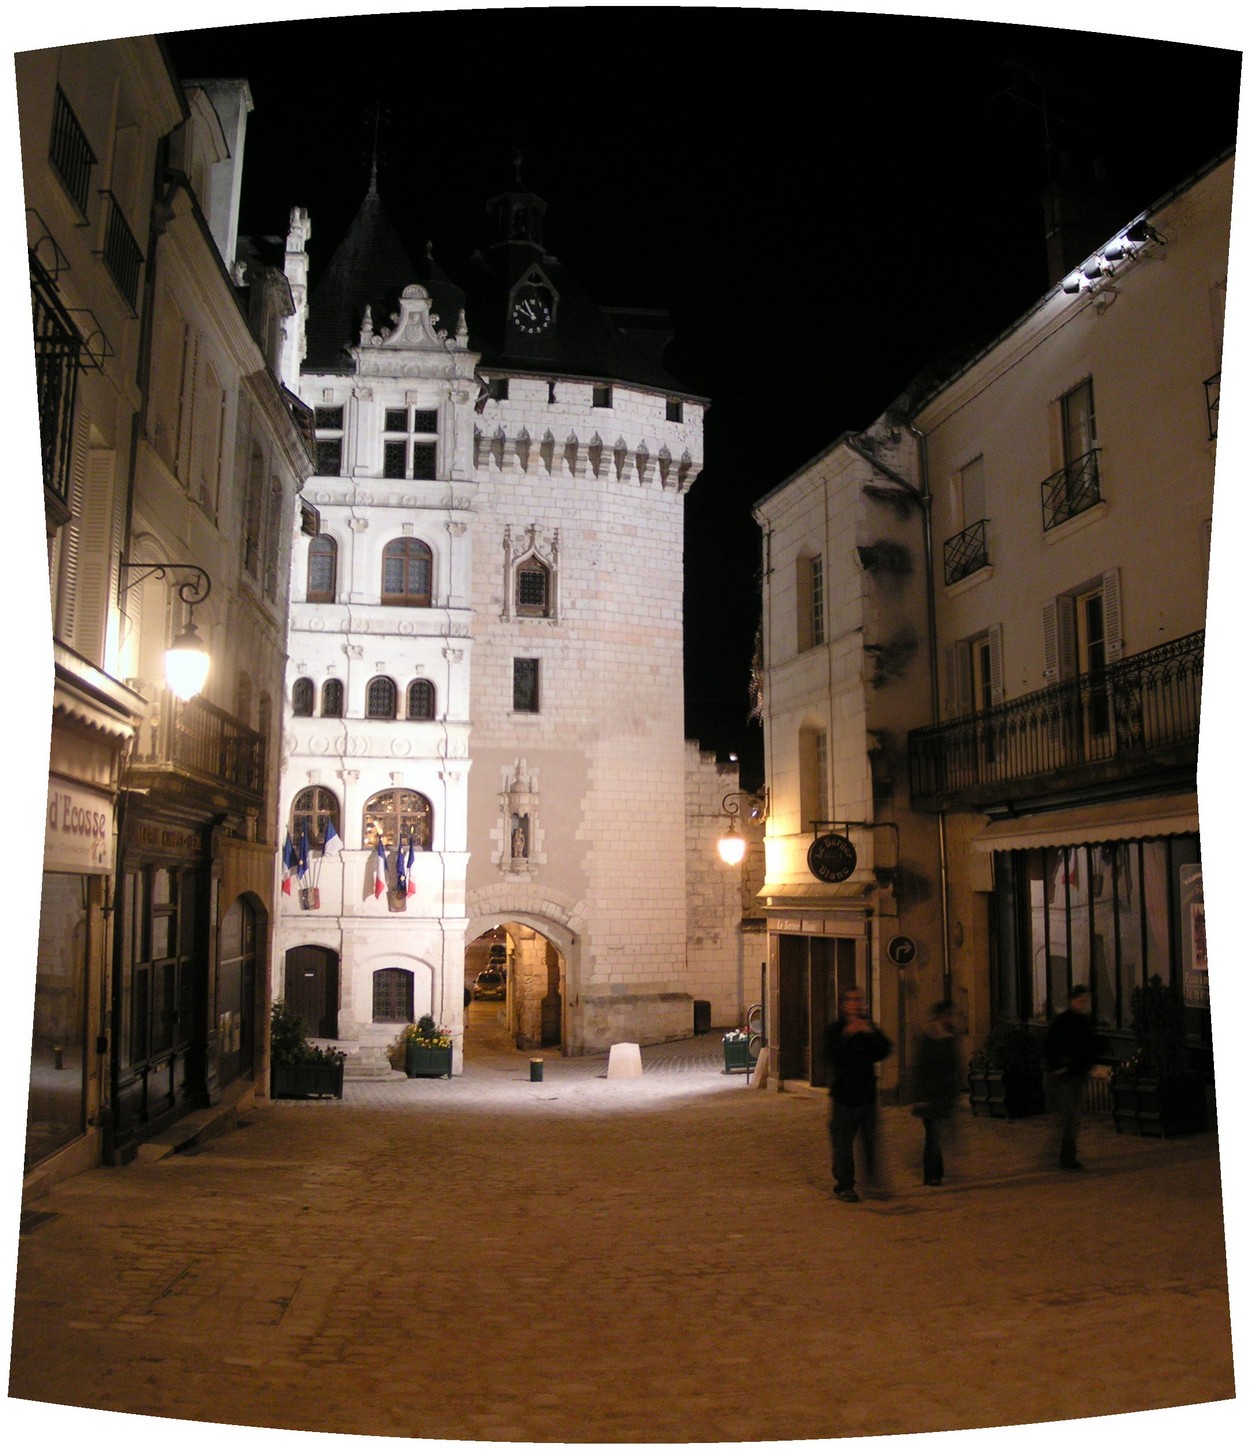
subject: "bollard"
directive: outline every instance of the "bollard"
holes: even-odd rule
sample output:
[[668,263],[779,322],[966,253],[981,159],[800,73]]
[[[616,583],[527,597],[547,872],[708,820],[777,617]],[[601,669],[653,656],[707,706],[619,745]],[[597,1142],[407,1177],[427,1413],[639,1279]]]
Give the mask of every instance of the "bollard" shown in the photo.
[[543,1067],[544,1063],[542,1058],[530,1059],[530,1082],[541,1082],[543,1079]]

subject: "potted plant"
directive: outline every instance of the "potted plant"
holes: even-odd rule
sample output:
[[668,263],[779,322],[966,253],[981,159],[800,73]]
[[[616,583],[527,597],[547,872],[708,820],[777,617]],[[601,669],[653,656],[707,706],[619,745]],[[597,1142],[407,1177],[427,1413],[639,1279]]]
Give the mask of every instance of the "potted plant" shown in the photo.
[[399,1036],[388,1052],[392,1065],[403,1068],[408,1077],[450,1077],[452,1073],[452,1040],[449,1028],[436,1024],[432,1015],[427,1014],[404,1027]]
[[1117,1130],[1164,1137],[1182,1132],[1203,1130],[1206,1125],[1206,1096],[1199,1075],[1189,1068],[1184,1025],[1184,1003],[1178,990],[1155,975],[1132,992],[1132,1028],[1137,1049],[1128,1059],[1113,1066],[1111,1084],[1113,1122]]
[[974,1115],[1002,1118],[1015,1118],[1042,1111],[1044,1103],[1041,1044],[1038,1036],[1023,1023],[1001,1020],[992,1027],[979,1050],[971,1056],[968,1067],[969,1101]]
[[308,1038],[302,1019],[279,999],[272,1006],[270,1042],[271,1098],[342,1097],[345,1053],[334,1048],[316,1046]]

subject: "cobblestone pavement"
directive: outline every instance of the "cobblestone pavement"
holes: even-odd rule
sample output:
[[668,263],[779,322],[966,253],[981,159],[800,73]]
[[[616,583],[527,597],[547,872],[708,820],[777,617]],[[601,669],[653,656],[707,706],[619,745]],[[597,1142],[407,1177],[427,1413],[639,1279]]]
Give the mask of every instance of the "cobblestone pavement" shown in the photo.
[[185,1151],[71,1178],[29,1206],[19,1247],[10,1392],[15,1398],[219,1423],[410,1437],[530,1442],[657,1443],[852,1437],[991,1426],[1229,1400],[1234,1392],[1216,1134],[1163,1142],[1119,1135],[1097,1118],[1084,1126],[1084,1174],[1051,1169],[1050,1120],[961,1121],[944,1188],[919,1186],[920,1127],[905,1109],[883,1109],[884,1181],[854,1206],[832,1200],[823,1097],[808,1091],[776,1093],[724,1072],[719,1034],[644,1051],[641,1079],[608,1080],[605,1059],[544,1057],[543,1081],[530,1081],[528,1057],[473,1025],[466,1074],[457,1079],[349,1083],[342,1102],[282,1102],[252,1112],[241,1129]]

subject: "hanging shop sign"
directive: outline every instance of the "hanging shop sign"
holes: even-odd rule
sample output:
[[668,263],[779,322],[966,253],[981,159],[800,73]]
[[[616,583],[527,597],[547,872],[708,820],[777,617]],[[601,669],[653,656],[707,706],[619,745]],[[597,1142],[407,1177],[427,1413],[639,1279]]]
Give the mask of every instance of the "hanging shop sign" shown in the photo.
[[106,874],[112,872],[114,864],[113,800],[110,796],[56,776],[49,777],[47,812],[45,823],[44,871],[80,874]]
[[854,846],[846,836],[831,833],[818,836],[809,847],[807,857],[809,870],[818,879],[826,883],[836,883],[846,880],[853,872],[857,863],[857,853]]

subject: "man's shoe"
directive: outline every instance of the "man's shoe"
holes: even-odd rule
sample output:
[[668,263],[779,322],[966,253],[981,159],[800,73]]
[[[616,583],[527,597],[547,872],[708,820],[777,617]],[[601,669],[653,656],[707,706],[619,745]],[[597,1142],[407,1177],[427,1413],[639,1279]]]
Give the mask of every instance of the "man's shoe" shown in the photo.
[[859,1195],[852,1189],[847,1188],[836,1190],[834,1195],[839,1200],[845,1202],[856,1202],[860,1201]]

